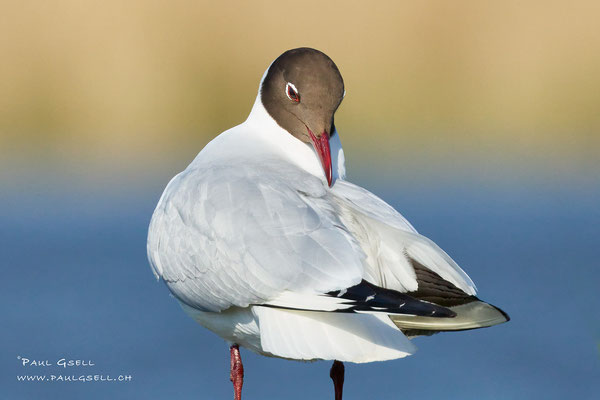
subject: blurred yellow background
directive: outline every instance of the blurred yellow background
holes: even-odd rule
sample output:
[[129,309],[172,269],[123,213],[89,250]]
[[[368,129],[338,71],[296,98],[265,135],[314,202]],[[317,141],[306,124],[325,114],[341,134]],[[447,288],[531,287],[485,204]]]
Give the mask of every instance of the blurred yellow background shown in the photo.
[[345,79],[347,95],[335,119],[346,149],[352,158],[387,159],[401,167],[397,154],[418,158],[420,153],[444,163],[467,159],[502,157],[503,162],[539,161],[550,169],[575,170],[599,165],[600,123],[600,2],[596,1],[456,1],[383,2],[347,1],[256,1],[252,2],[164,1],[3,1],[0,8],[0,154],[3,160],[46,160],[94,168],[142,170],[147,167],[187,156],[181,167],[216,134],[243,121],[251,108],[261,75],[272,60],[289,48],[308,46],[323,50],[337,63]]

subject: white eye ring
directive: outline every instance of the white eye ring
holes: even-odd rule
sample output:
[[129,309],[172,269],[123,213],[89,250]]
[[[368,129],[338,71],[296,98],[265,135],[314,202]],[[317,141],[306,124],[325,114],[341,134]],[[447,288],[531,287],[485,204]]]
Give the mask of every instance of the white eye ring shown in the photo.
[[[300,96],[298,91],[294,84],[290,82],[287,82],[285,91],[286,95],[291,101],[298,102],[300,101]],[[294,92],[292,93],[295,93],[295,97],[292,97],[290,94],[290,90]]]
[[345,98],[346,92],[345,88],[344,90],[342,99],[343,98]]

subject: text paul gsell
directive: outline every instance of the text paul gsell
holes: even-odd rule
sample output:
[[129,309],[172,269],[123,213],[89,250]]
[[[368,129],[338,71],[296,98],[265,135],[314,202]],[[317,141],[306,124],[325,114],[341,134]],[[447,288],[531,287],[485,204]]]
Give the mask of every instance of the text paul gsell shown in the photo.
[[27,367],[33,366],[42,367],[46,367],[56,365],[56,366],[65,368],[70,367],[83,367],[92,366],[96,365],[90,360],[70,359],[61,358],[53,363],[48,360],[31,360],[27,358],[18,356],[20,357],[17,358],[21,360],[22,366]]

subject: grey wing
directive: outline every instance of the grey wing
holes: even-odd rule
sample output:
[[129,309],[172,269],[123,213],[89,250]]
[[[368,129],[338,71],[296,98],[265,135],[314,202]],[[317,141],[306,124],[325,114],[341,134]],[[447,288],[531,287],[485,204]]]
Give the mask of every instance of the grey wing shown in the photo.
[[176,176],[168,185],[155,211],[149,228],[148,245],[148,256],[155,274],[164,280],[173,294],[184,303],[203,310],[218,311],[234,306],[246,307],[250,304],[262,304],[286,291],[314,293],[322,293],[349,287],[361,281],[365,256],[358,244],[348,232],[336,214],[327,193],[320,180],[299,170],[250,165],[189,169]]
[[395,325],[411,336],[440,331],[447,331],[480,328],[509,321],[508,315],[496,307],[479,300],[475,295],[476,291],[475,286],[466,273],[440,248],[432,241],[421,235],[397,212],[382,200],[364,189],[345,181],[337,181],[332,191],[340,211],[340,218],[361,244],[367,256],[365,267],[365,279],[379,286],[407,293],[410,297],[446,307],[457,316],[450,318],[441,318],[429,316],[417,316],[389,315]]
[[428,283],[419,279],[419,272],[415,268],[415,264],[431,271],[444,281],[448,282],[468,295],[474,295],[476,291],[475,286],[467,274],[440,248],[431,240],[419,234],[403,216],[382,200],[367,190],[346,181],[338,180],[331,190],[340,211],[340,218],[360,243],[368,257],[365,269],[365,278],[380,286],[402,292],[413,292]]

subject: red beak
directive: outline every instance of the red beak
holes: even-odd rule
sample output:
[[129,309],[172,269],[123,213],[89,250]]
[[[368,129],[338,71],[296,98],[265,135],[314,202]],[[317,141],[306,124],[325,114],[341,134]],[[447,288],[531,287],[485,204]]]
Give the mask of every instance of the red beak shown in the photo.
[[313,145],[319,157],[323,167],[328,184],[331,188],[332,182],[332,169],[330,149],[329,142],[329,135],[325,132],[321,133],[320,138],[316,138],[312,131],[309,128],[308,131]]

